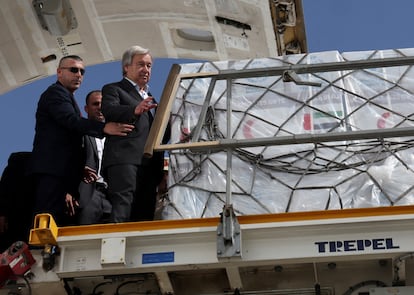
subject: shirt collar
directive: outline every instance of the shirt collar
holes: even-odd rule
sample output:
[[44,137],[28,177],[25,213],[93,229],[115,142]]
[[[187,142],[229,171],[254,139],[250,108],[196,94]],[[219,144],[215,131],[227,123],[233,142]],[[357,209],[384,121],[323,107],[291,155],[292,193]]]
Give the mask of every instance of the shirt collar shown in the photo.
[[[123,77],[130,82],[136,89],[137,87],[138,92],[139,91],[137,83],[136,83],[130,79],[126,77]],[[147,84],[144,89],[144,90],[147,94],[149,91],[149,85]]]

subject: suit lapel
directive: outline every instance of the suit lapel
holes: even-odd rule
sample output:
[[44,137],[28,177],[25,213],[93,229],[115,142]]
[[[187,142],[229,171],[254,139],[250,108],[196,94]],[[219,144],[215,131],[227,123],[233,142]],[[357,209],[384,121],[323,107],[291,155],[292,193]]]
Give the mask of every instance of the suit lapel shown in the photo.
[[96,139],[94,137],[88,136],[89,139],[93,148],[95,154],[97,155],[98,151],[97,153],[97,148]]
[[[144,99],[143,98],[139,93],[135,86],[130,83],[127,79],[123,79],[120,83],[121,87],[133,97],[137,99],[138,102],[140,102]],[[147,112],[147,114],[150,125],[151,127],[153,120],[153,116],[151,112]],[[148,95],[152,96],[149,91],[148,94]]]
[[70,94],[71,101],[75,109],[75,111],[77,114],[77,115],[81,116],[80,108],[79,107],[73,95],[74,94]]
[[124,79],[120,82],[121,84],[121,88],[123,88],[128,94],[137,99],[138,102],[142,101],[143,99],[139,93],[138,92],[136,88],[128,80]]
[[[90,136],[86,136],[86,140],[88,140],[92,150],[93,154],[92,156],[93,158],[94,163],[97,163],[99,161],[98,156],[99,156],[98,153],[96,139],[94,137]],[[95,167],[96,169],[98,168],[96,167]],[[91,163],[90,164],[91,166]]]

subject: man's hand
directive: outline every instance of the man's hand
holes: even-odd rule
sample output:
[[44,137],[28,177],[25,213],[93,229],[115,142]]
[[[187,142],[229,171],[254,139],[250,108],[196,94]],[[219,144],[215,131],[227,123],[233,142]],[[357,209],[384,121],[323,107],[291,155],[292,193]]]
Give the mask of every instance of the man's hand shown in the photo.
[[147,98],[141,101],[136,107],[134,113],[135,115],[139,115],[145,112],[147,112],[154,108],[156,108],[158,105],[155,101],[153,97],[147,97]]
[[84,169],[83,181],[88,184],[91,183],[95,182],[98,178],[97,172],[93,169],[87,166],[85,166]]
[[66,204],[67,208],[67,212],[69,216],[74,216],[76,213],[76,208],[80,207],[78,201],[73,198],[69,193],[67,193],[65,199]]
[[104,133],[110,135],[125,136],[129,133],[134,129],[134,125],[119,123],[111,122],[107,122],[105,125],[104,129]]

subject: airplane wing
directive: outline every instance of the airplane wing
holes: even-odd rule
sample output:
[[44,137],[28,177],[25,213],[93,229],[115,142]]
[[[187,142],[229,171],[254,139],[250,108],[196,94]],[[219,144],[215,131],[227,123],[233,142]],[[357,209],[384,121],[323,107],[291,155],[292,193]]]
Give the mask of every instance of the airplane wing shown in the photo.
[[216,60],[243,59],[274,56],[292,53],[301,53],[307,51],[301,0],[286,0],[282,1],[266,0],[247,1],[243,0],[157,0],[147,1],[125,0],[114,1],[110,0],[17,0],[2,2],[0,6],[0,95],[27,83],[55,74],[57,61],[64,55],[77,54],[83,57],[87,65],[92,65],[119,60],[124,50],[131,45],[136,44],[150,48],[155,58],[183,58],[218,61]]

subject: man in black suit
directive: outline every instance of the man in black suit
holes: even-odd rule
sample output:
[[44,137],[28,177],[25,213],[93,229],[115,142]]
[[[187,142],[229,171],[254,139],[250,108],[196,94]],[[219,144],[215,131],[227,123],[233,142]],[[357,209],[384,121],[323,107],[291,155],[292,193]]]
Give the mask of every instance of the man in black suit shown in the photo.
[[149,132],[157,105],[149,90],[149,83],[153,61],[149,50],[138,46],[132,46],[122,55],[122,63],[123,79],[118,82],[105,85],[102,90],[102,110],[106,120],[117,122],[135,124],[134,130],[125,137],[108,136],[106,139],[103,160],[103,172],[108,185],[108,197],[112,205],[111,222],[119,222],[153,220],[155,208],[157,186],[163,177],[163,152],[157,152],[150,158],[143,158],[144,148]]
[[82,138],[85,134],[102,138],[105,133],[122,137],[133,130],[133,126],[114,122],[106,123],[89,120],[82,117],[73,95],[81,85],[85,71],[83,60],[79,56],[73,55],[62,57],[57,68],[57,82],[51,85],[41,96],[38,103],[36,114],[35,134],[29,172],[34,176],[35,194],[34,214],[43,213],[50,213],[59,227],[73,222],[73,216],[75,212],[76,202],[72,199],[78,197],[78,188],[83,174],[84,162],[82,147]]
[[27,169],[31,154],[30,152],[13,152],[8,159],[8,163],[1,176],[0,181],[0,254],[16,241],[23,241],[28,243],[30,230],[32,222],[33,194],[33,181],[27,174]]
[[[86,160],[85,165],[85,170],[84,178],[79,187],[80,198],[79,199],[79,205],[78,224],[83,225],[101,223],[105,223],[107,222],[111,212],[111,205],[107,198],[107,185],[100,173],[101,167],[102,155],[104,146],[105,138],[99,138],[86,135],[84,138],[84,147]],[[87,114],[88,119],[103,122],[105,121],[104,117],[101,111],[102,95],[101,90],[94,90],[87,93],[84,109]]]

